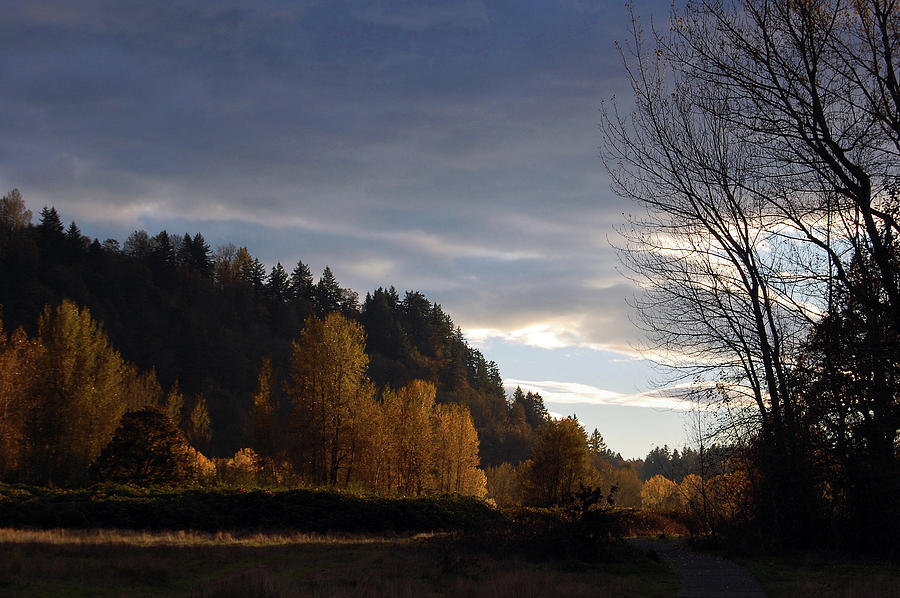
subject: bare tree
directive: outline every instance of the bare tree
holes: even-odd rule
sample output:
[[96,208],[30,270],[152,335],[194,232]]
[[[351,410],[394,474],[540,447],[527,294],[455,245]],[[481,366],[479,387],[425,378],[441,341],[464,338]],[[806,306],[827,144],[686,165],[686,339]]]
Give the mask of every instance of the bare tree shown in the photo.
[[[886,470],[896,472],[897,395],[889,372],[900,311],[897,189],[900,145],[900,98],[895,57],[900,45],[900,12],[895,1],[746,0],[741,2],[698,1],[673,14],[666,31],[645,33],[637,19],[623,55],[634,95],[634,108],[622,113],[614,103],[605,109],[603,155],[618,194],[637,200],[638,214],[629,218],[622,255],[643,291],[637,305],[654,349],[680,365],[686,375],[719,380],[726,401],[744,393],[753,403],[762,445],[779,465],[771,470],[773,484],[797,496],[804,484],[803,462],[810,454],[810,404],[798,386],[799,357],[808,346],[809,332],[837,309],[835,297],[842,292],[851,297],[861,319],[871,323],[862,344],[878,357],[867,361],[867,400],[857,402],[855,415],[879,419],[868,445]],[[784,516],[791,520],[797,509],[787,509]],[[826,351],[839,352],[841,347],[832,343]]]

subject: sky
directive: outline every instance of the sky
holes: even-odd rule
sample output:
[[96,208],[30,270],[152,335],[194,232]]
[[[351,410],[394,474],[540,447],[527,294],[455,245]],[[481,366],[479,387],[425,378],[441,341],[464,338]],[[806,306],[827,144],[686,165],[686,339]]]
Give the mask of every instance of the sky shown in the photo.
[[[301,258],[317,274],[328,264],[341,284],[362,294],[383,285],[423,292],[450,314],[470,342],[498,364],[508,387],[539,391],[553,415],[577,415],[589,432],[597,427],[612,450],[640,458],[656,445],[690,443],[688,405],[674,399],[678,389],[658,388],[663,377],[638,351],[642,341],[627,301],[636,291],[620,270],[612,243],[632,204],[612,194],[600,156],[600,105],[614,97],[626,107],[630,93],[615,42],[626,37],[631,19],[624,2],[576,0],[516,1],[234,1],[0,0],[0,193],[18,187],[33,213],[50,204],[91,237],[125,239],[132,230],[202,233],[213,246],[233,241],[270,266],[279,261],[289,270]],[[634,2],[642,22],[665,22],[670,2]]]

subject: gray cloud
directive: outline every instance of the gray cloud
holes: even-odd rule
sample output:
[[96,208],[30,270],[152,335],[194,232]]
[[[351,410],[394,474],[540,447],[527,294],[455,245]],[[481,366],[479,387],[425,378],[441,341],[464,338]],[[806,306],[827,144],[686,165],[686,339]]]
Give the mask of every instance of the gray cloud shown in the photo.
[[66,218],[107,231],[140,227],[212,231],[212,236],[246,245],[268,263],[304,260],[319,268],[331,263],[342,282],[362,291],[384,283],[425,290],[466,327],[510,333],[540,322],[556,323],[561,342],[625,348],[633,335],[623,300],[632,289],[617,277],[606,236],[627,206],[611,197],[596,152],[599,102],[621,87],[613,41],[628,20],[623,6],[583,2],[272,2],[198,1],[123,3],[101,0],[18,3],[0,0],[0,77],[0,186],[21,188],[32,209],[53,202]]

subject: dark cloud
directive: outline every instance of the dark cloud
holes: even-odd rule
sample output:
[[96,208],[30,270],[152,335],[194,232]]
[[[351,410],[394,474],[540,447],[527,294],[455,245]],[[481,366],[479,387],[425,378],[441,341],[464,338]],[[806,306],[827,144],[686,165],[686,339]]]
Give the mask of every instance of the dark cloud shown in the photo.
[[442,1],[238,2],[234,1],[116,2],[111,0],[0,2],[0,186],[21,188],[32,208],[53,202],[66,217],[110,232],[136,227],[202,230],[246,246],[269,263],[304,259],[320,268],[329,262],[345,283],[364,290],[384,283],[430,291],[463,325],[509,332],[541,322],[565,323],[559,336],[567,342],[624,346],[630,331],[623,299],[631,289],[616,278],[606,236],[625,207],[610,195],[596,152],[599,104],[621,86],[613,38],[623,35],[628,15],[623,5],[579,1],[515,2]]

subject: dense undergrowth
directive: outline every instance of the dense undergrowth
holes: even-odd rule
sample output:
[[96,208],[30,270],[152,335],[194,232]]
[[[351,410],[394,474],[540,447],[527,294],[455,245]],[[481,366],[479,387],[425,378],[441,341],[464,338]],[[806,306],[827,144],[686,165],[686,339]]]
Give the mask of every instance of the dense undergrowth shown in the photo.
[[0,527],[57,528],[88,529],[93,528],[144,529],[191,529],[207,531],[232,530],[283,530],[311,532],[388,533],[476,530],[494,526],[503,520],[503,515],[489,504],[478,499],[456,495],[410,498],[388,498],[358,495],[329,490],[285,489],[146,489],[128,486],[98,485],[84,489],[51,489],[33,486],[0,484]]

